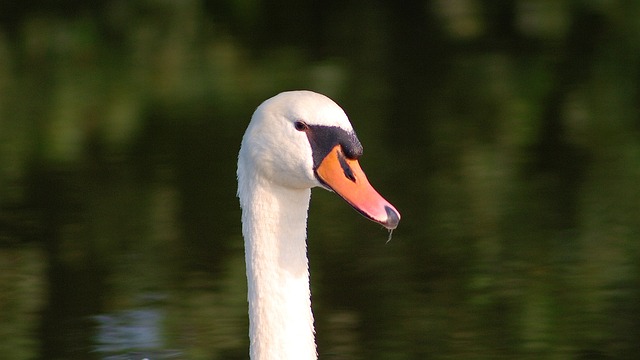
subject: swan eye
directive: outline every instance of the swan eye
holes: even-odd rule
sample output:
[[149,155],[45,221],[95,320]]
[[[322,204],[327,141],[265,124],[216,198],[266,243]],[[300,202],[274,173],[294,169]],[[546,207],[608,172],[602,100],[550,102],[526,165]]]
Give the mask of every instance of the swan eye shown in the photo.
[[305,122],[301,121],[296,121],[294,124],[295,129],[299,131],[305,131],[308,129],[308,125]]

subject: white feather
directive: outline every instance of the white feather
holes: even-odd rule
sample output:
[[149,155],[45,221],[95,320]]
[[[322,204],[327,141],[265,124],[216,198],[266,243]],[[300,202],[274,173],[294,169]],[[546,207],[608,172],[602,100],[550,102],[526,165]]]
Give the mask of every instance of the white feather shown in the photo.
[[238,161],[238,195],[242,209],[242,228],[245,244],[245,256],[247,271],[250,326],[250,355],[253,360],[304,360],[317,358],[311,309],[306,239],[306,227],[311,188],[320,185],[313,172],[312,150],[305,133],[295,130],[294,121],[302,120],[311,125],[323,125],[340,127],[351,132],[352,127],[344,111],[330,99],[322,95],[308,91],[295,91],[282,93],[262,103],[256,110],[243,138]]

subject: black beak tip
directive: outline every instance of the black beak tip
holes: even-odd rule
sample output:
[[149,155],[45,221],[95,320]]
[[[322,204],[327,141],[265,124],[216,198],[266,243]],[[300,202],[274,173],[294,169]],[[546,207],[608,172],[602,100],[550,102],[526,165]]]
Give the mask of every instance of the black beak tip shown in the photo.
[[391,230],[395,229],[397,227],[400,220],[400,216],[398,212],[390,207],[389,206],[385,206],[385,210],[387,214],[387,219],[383,225],[388,229]]

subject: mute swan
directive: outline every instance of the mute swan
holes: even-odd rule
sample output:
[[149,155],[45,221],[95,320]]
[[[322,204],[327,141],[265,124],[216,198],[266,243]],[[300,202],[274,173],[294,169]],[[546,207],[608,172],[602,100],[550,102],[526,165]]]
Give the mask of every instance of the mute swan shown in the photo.
[[310,298],[309,275],[306,242],[306,224],[311,188],[318,186],[334,191],[364,216],[390,229],[395,229],[400,219],[398,211],[377,193],[369,183],[357,160],[362,155],[363,149],[344,111],[328,97],[309,91],[292,91],[279,94],[263,102],[255,111],[243,137],[238,160],[238,195],[242,211],[242,232],[244,237],[250,325],[250,355],[252,360],[304,360],[317,358]]

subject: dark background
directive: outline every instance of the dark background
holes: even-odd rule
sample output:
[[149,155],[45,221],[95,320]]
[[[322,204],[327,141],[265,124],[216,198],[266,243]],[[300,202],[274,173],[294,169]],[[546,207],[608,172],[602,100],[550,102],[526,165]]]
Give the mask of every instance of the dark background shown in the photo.
[[415,1],[168,1],[158,0],[46,1],[0,1],[0,358],[14,359],[246,359],[248,351],[246,289],[235,172],[240,140],[254,108],[263,100],[287,89],[311,89],[330,96],[345,108],[366,150],[361,162],[373,185],[402,212],[402,222],[387,245],[387,232],[359,216],[334,194],[315,189],[310,210],[309,251],[319,358],[325,359],[636,359],[640,345],[640,1],[541,0],[497,1],[463,0]]

